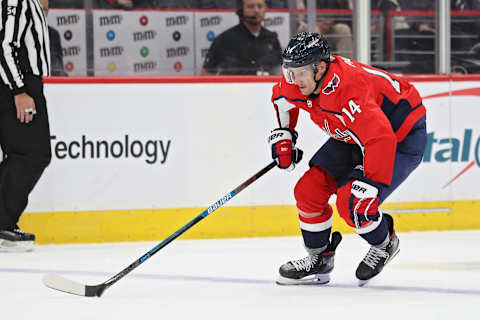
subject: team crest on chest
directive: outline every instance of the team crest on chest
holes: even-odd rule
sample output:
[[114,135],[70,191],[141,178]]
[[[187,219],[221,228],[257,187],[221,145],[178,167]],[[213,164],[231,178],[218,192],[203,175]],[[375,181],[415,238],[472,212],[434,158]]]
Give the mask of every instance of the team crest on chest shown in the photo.
[[340,80],[339,76],[335,73],[334,73],[333,77],[322,91],[325,95],[329,95],[334,92],[336,87],[338,87]]
[[310,109],[312,106],[312,101],[311,100],[307,100],[307,105]]
[[342,131],[338,128],[335,129],[333,134],[332,132],[331,132],[329,124],[327,120],[324,120],[324,126],[320,128],[326,133],[326,134],[333,138],[337,140],[341,140],[345,142],[349,141],[351,139],[350,136],[348,129],[344,131]]

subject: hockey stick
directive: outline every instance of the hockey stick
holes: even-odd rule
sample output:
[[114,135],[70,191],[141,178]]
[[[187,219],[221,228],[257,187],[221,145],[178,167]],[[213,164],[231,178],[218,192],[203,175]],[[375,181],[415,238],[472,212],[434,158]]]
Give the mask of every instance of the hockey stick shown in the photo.
[[185,225],[153,248],[127,267],[103,283],[96,285],[84,285],[65,278],[55,274],[48,274],[44,276],[43,283],[50,288],[68,293],[88,297],[101,296],[103,292],[118,281],[140,265],[160,250],[193,226],[222,206],[233,197],[262,176],[274,167],[275,167],[277,162],[273,161],[239,186],[210,206],[199,215]]

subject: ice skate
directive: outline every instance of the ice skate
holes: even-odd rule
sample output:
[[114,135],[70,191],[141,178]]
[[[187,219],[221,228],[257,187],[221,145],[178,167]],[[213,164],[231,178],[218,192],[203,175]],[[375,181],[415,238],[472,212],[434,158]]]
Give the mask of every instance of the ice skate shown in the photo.
[[330,280],[330,273],[334,267],[334,257],[336,248],[343,238],[339,232],[332,232],[331,241],[323,253],[309,255],[302,259],[288,262],[282,265],[279,270],[279,276],[276,283],[280,285],[297,285],[320,284],[327,284]]
[[26,233],[17,227],[15,229],[9,230],[0,230],[0,252],[25,252],[32,251],[34,248],[35,235],[30,233]]
[[365,285],[369,280],[378,275],[389,262],[398,254],[399,250],[399,240],[395,233],[393,226],[393,219],[389,214],[384,214],[384,218],[388,224],[389,234],[389,242],[385,248],[379,248],[375,246],[372,246],[365,257],[359,265],[356,271],[356,276],[359,281],[358,285],[361,286]]

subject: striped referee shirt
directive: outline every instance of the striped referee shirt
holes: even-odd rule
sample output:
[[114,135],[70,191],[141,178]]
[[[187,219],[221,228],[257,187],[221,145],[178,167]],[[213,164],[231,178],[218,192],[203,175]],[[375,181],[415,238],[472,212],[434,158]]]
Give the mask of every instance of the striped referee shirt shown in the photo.
[[43,8],[38,0],[1,0],[0,15],[0,76],[4,84],[9,87],[13,94],[25,92],[24,83],[24,74],[32,74],[38,76],[48,76],[50,68],[50,48],[47,23]]

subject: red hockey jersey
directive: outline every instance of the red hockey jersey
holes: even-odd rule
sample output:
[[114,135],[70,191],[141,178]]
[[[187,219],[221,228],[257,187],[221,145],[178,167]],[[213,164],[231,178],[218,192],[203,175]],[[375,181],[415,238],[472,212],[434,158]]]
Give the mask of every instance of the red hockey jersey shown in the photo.
[[316,97],[310,98],[302,94],[297,85],[288,83],[284,78],[273,87],[272,101],[275,107],[280,127],[287,127],[293,130],[296,126],[300,109],[304,110],[310,114],[310,119],[331,137],[346,143],[357,144],[362,150],[364,157],[364,173],[366,178],[386,185],[390,184],[392,176],[397,143],[402,141],[408,134],[416,122],[426,114],[420,95],[414,86],[397,76],[353,60],[338,56],[332,55],[333,59],[322,84],[320,94]]

